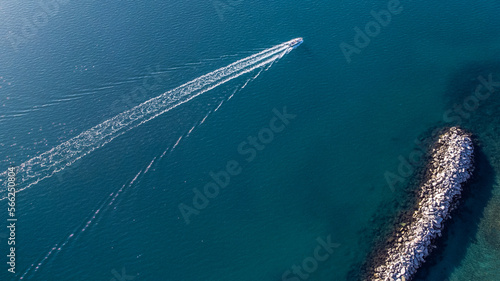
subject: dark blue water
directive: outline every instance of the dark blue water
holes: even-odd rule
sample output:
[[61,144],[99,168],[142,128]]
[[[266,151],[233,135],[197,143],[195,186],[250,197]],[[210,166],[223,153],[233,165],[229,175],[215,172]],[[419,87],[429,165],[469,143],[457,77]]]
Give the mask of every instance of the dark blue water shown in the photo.
[[[338,3],[323,1],[114,1],[110,3],[63,1],[56,5],[46,0],[17,3],[1,0],[0,107],[0,158],[3,170],[23,162],[132,107],[213,70],[299,36],[306,42],[254,78],[260,69],[222,85],[130,131],[53,176],[17,194],[16,275],[6,271],[7,231],[0,232],[2,264],[1,280],[18,280],[24,273],[27,280],[311,280],[348,280],[359,268],[371,244],[366,236],[384,223],[375,218],[395,215],[405,183],[399,183],[392,191],[383,175],[398,171],[399,156],[407,157],[415,146],[413,141],[433,126],[448,125],[442,114],[473,91],[477,75],[500,74],[499,4],[493,0],[474,3],[443,1],[438,3],[354,1]],[[499,212],[498,161],[498,96],[492,95],[464,124],[476,134],[484,147],[484,168],[464,212],[455,219],[439,251],[417,280],[500,280]],[[204,186],[214,181],[210,174],[227,170],[228,163],[238,163],[238,172],[218,194],[201,202],[208,206],[188,216],[189,225],[178,206],[193,206],[194,189],[203,190]],[[355,26],[363,29],[373,18],[371,11],[387,10],[390,4],[398,9],[367,45],[351,55],[349,64],[338,45],[344,42],[355,47]],[[284,110],[293,115],[269,141],[248,153],[239,153],[238,146],[266,130],[277,113]],[[3,225],[8,213],[5,199],[0,210]],[[317,248],[326,259],[312,261]],[[320,246],[330,240],[332,248]]]

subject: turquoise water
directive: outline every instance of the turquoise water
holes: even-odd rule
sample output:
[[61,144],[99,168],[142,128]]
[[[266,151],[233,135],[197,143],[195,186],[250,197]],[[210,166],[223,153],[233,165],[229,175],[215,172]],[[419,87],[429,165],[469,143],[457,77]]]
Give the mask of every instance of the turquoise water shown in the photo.
[[[500,23],[496,20],[500,6],[495,0],[473,3],[443,1],[431,4],[401,0],[402,10],[348,62],[338,46],[343,42],[354,46],[355,27],[364,28],[373,18],[370,12],[388,9],[388,2],[354,1],[335,3],[324,1],[211,1],[197,2],[149,1],[114,1],[110,3],[61,1],[57,8],[30,1],[19,3],[0,1],[2,43],[0,57],[0,158],[3,170],[23,162],[136,105],[209,72],[296,37],[303,36],[306,42],[254,78],[260,70],[230,81],[130,131],[49,178],[17,194],[16,275],[7,272],[6,263],[0,272],[0,280],[18,280],[24,273],[27,280],[285,280],[353,280],[374,236],[405,202],[404,181],[391,189],[384,176],[387,171],[397,173],[400,156],[407,157],[415,147],[414,141],[434,127],[457,123],[444,120],[443,114],[468,97],[476,87],[478,74],[500,80]],[[416,280],[500,280],[499,208],[500,202],[498,144],[500,96],[494,93],[461,123],[475,134],[481,146],[478,175],[434,256],[417,276]],[[178,205],[182,203],[193,207],[194,188],[201,189],[213,180],[209,174],[226,170],[227,161],[237,161],[241,170],[199,213],[191,216],[187,225]],[[249,154],[238,153],[239,145],[270,126],[276,111],[285,109],[295,117],[248,161]],[[321,241],[329,241],[335,246],[319,249],[325,260],[310,262]],[[2,262],[8,253],[5,227],[0,239]],[[7,207],[4,199],[0,213],[6,225]],[[310,270],[293,275],[295,264]],[[35,21],[40,27],[27,29]]]

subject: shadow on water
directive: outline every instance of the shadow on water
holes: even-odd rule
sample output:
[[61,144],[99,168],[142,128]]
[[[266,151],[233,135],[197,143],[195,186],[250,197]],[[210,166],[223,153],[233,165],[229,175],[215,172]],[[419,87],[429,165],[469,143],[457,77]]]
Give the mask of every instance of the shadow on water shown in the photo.
[[414,281],[433,280],[448,280],[455,269],[459,267],[466,254],[467,249],[475,240],[476,235],[478,231],[479,223],[482,219],[484,210],[492,196],[492,192],[495,177],[494,170],[483,151],[479,146],[476,150],[476,168],[473,179],[464,190],[462,199],[459,206],[452,214],[452,219],[449,220],[443,232],[443,236],[437,239],[435,243],[437,247],[427,259],[426,263],[421,267],[415,276]]
[[[491,156],[491,148],[487,152],[482,149],[481,144],[486,144],[497,138],[497,134],[493,134],[493,139],[489,140],[480,138],[476,141],[476,168],[473,179],[463,193],[463,198],[459,208],[455,211],[452,219],[448,222],[442,237],[435,242],[437,247],[415,277],[415,281],[430,280],[449,280],[453,271],[459,268],[464,260],[467,250],[478,236],[479,224],[483,219],[488,203],[493,198],[493,190],[495,183],[494,160]],[[469,63],[460,68],[451,76],[445,95],[445,106],[451,108],[457,105],[463,105],[465,100],[472,95],[478,86],[482,85],[481,92],[486,90],[478,78],[482,76],[485,80],[489,80],[488,76],[492,75],[492,81],[498,81],[500,70],[500,61],[495,61],[482,61]],[[477,136],[485,137],[488,131],[499,126],[497,117],[499,101],[498,89],[486,101],[480,101],[479,106],[476,110],[467,112],[470,117],[463,119],[462,127],[471,131]]]
[[[422,181],[425,179],[428,161],[430,156],[429,151],[436,138],[436,133],[446,126],[434,126],[422,133],[418,138],[427,153],[422,158],[419,165],[414,166],[414,173],[404,182],[396,186],[391,196],[380,203],[372,217],[369,224],[361,231],[357,234],[360,238],[358,243],[359,253],[355,261],[351,266],[347,278],[348,281],[353,281],[364,280],[368,277],[370,268],[382,260],[385,253],[385,249],[391,245],[391,237],[393,237],[395,228],[402,223],[407,223],[409,218],[412,214],[417,203],[417,193]],[[415,146],[414,149],[420,149]]]
[[[436,246],[412,280],[417,281],[438,281],[449,280],[451,274],[461,263],[470,244],[474,242],[485,208],[492,197],[495,175],[494,170],[486,155],[482,150],[480,145],[476,145],[475,166],[474,177],[469,181],[465,187],[457,209],[452,212],[452,218],[447,221],[442,237],[438,237],[434,243]],[[391,244],[387,241],[393,232],[395,226],[404,221],[408,214],[413,212],[416,201],[414,194],[424,176],[425,166],[422,166],[414,175],[406,187],[395,191],[393,199],[380,205],[370,224],[359,236],[361,237],[359,245],[362,254],[357,257],[358,262],[352,265],[347,278],[350,281],[360,280],[366,276],[366,270],[377,257],[380,251],[385,253],[384,249]],[[430,138],[432,128],[428,132],[424,133],[422,138]]]
[[[447,89],[444,95],[444,104],[446,108],[453,108],[455,104],[462,104],[465,99],[472,94],[481,83],[478,77],[482,76],[487,80],[490,74],[498,78],[498,74],[500,73],[500,60],[498,61],[470,62],[461,67],[458,71],[451,75],[448,81]],[[484,87],[481,91],[485,91]],[[498,79],[494,79],[496,82]]]
[[[476,169],[473,177],[464,189],[459,206],[452,214],[452,218],[447,222],[442,237],[435,240],[436,247],[412,280],[417,281],[449,280],[453,272],[460,267],[466,256],[468,249],[478,236],[479,224],[483,219],[488,203],[493,198],[493,190],[495,183],[495,173],[490,152],[484,152],[480,144],[488,142],[488,140],[478,139],[476,143]],[[356,259],[360,262],[353,265],[347,280],[359,280],[362,275],[374,252],[387,246],[387,238],[392,230],[399,222],[397,218],[412,206],[411,194],[418,186],[418,182],[422,175],[414,174],[412,180],[404,189],[396,190],[392,200],[381,205],[365,232],[361,234],[360,248],[363,253]],[[473,94],[477,87],[483,83],[477,78],[481,76],[488,80],[491,73],[493,82],[499,81],[500,61],[481,61],[467,63],[450,76],[444,98],[444,105],[446,109],[454,108],[455,105],[463,105],[464,101]],[[481,101],[478,108],[470,112],[468,118],[463,118],[461,124],[438,122],[434,128],[448,127],[458,125],[470,131],[476,136],[484,136],[486,131],[498,128],[499,124],[498,113],[499,103],[498,88],[495,93],[489,97],[487,101]],[[426,140],[431,135],[432,127],[420,137]],[[490,239],[496,241],[498,235],[489,235]],[[493,133],[493,139],[497,139],[497,135]],[[484,85],[481,91],[485,91]]]

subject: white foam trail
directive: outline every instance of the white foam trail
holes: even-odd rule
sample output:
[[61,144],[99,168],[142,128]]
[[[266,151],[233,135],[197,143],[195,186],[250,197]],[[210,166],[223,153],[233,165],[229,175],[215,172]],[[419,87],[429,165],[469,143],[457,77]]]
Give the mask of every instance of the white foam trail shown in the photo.
[[264,69],[262,69],[257,73],[258,74],[254,76],[252,80],[254,80],[261,74]]
[[180,136],[176,143],[174,145],[171,150],[171,152],[177,147],[183,137],[184,136]]
[[169,148],[165,149],[165,150],[161,155],[159,158],[160,161],[166,154],[169,150]]
[[[59,145],[23,163],[17,167],[17,192],[24,190],[53,175],[96,149],[101,147],[126,132],[200,95],[242,75],[269,64],[282,57],[289,52],[289,41],[270,48],[197,78],[157,97],[151,99],[133,108],[115,116]],[[0,175],[0,200],[6,199],[7,193],[6,180],[7,170]]]
[[266,72],[274,63],[274,62],[270,64],[269,64],[265,70]]
[[224,101],[221,101],[217,107],[214,111],[215,112],[221,107]]
[[[204,123],[208,116],[213,112],[214,112],[218,111],[225,101],[229,101],[236,92],[242,89],[250,82],[255,80],[263,71],[267,71],[270,67],[264,68],[263,66],[260,71],[252,78],[249,78],[243,86],[239,88],[235,89],[235,91],[231,94],[227,100],[222,100],[217,107],[213,111],[209,111],[208,113],[198,125],[194,125],[188,132],[185,137],[186,138],[190,136],[190,135],[196,127]],[[172,149],[172,151],[178,145],[180,140],[182,137],[179,138],[179,139]],[[270,65],[271,65],[277,61],[273,59],[273,60]],[[282,58],[285,53],[283,53],[278,59]],[[159,158],[161,159],[163,156]]]
[[[90,218],[85,220],[84,223],[79,226],[62,242],[54,245],[43,258],[41,258],[39,262],[31,264],[21,276],[20,280],[24,279],[27,274],[32,270],[31,277],[46,263],[55,258],[65,247],[69,243],[76,240],[88,229],[98,216],[100,212],[101,215],[106,212],[115,201],[120,194],[124,191],[125,187],[131,187],[141,174],[142,170],[136,174],[136,175],[128,184],[126,183],[121,186],[117,191],[110,193],[108,197],[101,203],[96,211],[92,213]],[[147,169],[149,169],[154,161],[153,159]]]
[[156,157],[154,157],[154,158],[150,163],[146,169],[145,168],[144,174],[146,174],[149,170],[156,159]]
[[242,88],[237,88],[239,89],[235,89],[235,91],[228,97],[227,101],[228,101],[234,96],[236,92],[237,92]]
[[[227,99],[226,101],[229,101],[236,93],[244,88],[244,86],[242,86],[237,88],[233,91],[233,92]],[[246,86],[246,83],[245,84]]]
[[188,132],[186,136],[187,137],[189,137],[191,133],[192,133],[196,126],[195,124]]
[[246,87],[247,85],[251,80],[252,79],[248,79],[245,83],[241,88],[242,89]]
[[30,272],[33,267],[34,269],[33,275],[35,273],[52,254],[57,248],[58,244],[55,244],[43,259],[35,265],[36,264],[31,264],[29,268],[26,270],[20,278],[20,280],[24,279],[25,276]]
[[[264,68],[260,68],[262,69],[252,78],[249,78],[246,82],[240,89],[241,89],[245,88],[248,84],[256,79],[262,72],[263,70],[264,72]],[[270,64],[271,65],[277,60],[273,60]],[[278,58],[279,60],[282,56]],[[266,71],[268,69],[267,67]]]
[[[188,138],[194,130],[196,128],[205,122],[208,116],[212,113],[214,113],[218,111],[224,103],[225,102],[229,100],[236,92],[244,88],[244,85],[243,87],[239,87],[235,89],[228,99],[222,99],[218,105],[213,111],[209,111],[206,116],[202,119],[202,121],[197,124],[194,125],[188,132],[185,136],[184,138]],[[264,68],[260,68],[262,69],[252,78],[250,78],[246,81],[245,85],[254,80],[264,71]],[[179,143],[180,139],[179,139],[172,149],[173,150]],[[161,155],[160,159],[163,157]],[[273,63],[275,62],[274,60]]]
[[199,124],[200,125],[201,125],[205,122],[208,117],[212,112],[213,111],[209,111],[207,114],[202,120]]

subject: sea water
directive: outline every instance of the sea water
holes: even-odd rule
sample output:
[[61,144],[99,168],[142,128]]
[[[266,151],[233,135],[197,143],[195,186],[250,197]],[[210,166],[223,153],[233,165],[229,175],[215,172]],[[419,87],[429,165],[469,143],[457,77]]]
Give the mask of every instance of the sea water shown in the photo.
[[[498,158],[498,92],[476,104],[469,97],[481,83],[478,76],[500,80],[498,3],[490,0],[477,3],[443,1],[431,4],[412,1],[287,2],[265,1],[113,1],[109,3],[61,1],[56,5],[48,1],[0,2],[2,47],[0,55],[0,152],[3,170],[20,164],[137,105],[200,76],[293,38],[304,37],[305,43],[276,62],[216,88],[120,136],[56,174],[16,194],[16,275],[3,268],[0,277],[6,280],[104,280],[352,280],[370,249],[371,238],[365,234],[383,232],[385,218],[393,217],[405,202],[405,189],[413,174],[392,185],[386,179],[387,172],[399,175],[399,166],[418,146],[415,142],[435,126],[457,125],[455,106],[472,101],[459,123],[474,133],[481,148],[478,176],[435,253],[418,275],[416,280],[499,280],[499,190],[496,172],[500,166]],[[0,237],[2,261],[9,252],[7,225],[7,203],[4,199],[0,212],[4,225]],[[392,9],[391,17],[378,25],[374,15]],[[340,47],[344,42],[357,50],[347,57]],[[208,199],[198,195],[206,186],[213,188]],[[362,43],[357,27],[370,39]],[[288,120],[279,119],[287,111]]]

